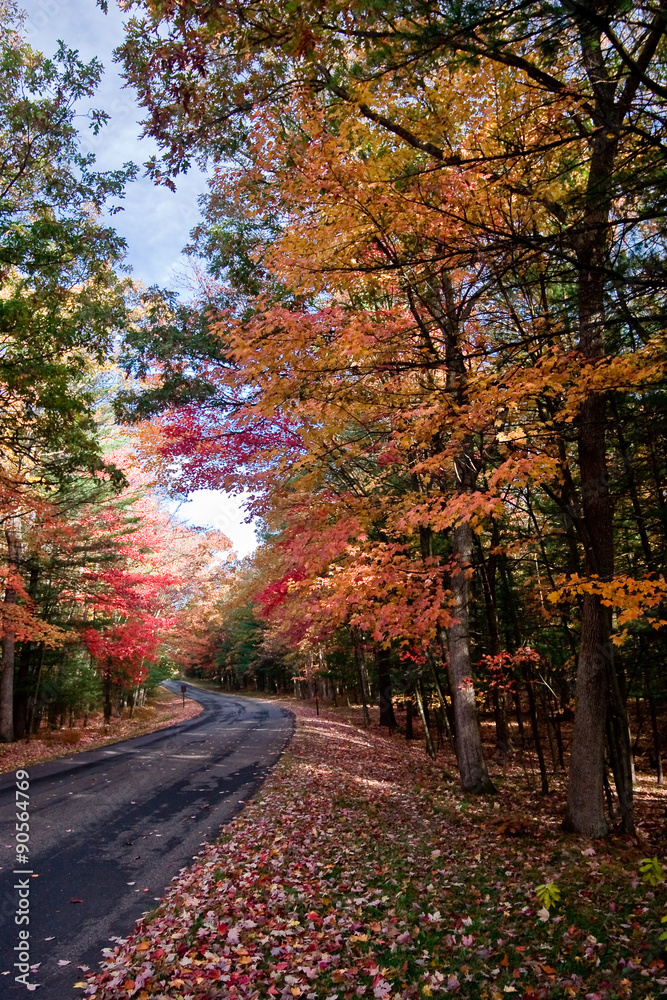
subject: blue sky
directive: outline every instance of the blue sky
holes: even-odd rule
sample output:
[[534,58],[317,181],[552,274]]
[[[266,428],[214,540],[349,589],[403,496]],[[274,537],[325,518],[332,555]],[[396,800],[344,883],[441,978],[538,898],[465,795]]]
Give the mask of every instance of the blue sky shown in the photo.
[[[80,127],[84,148],[95,152],[99,169],[115,169],[128,159],[142,165],[156,149],[151,140],[139,140],[142,113],[131,90],[125,89],[112,58],[112,50],[123,38],[122,16],[113,0],[109,4],[109,12],[106,16],[93,0],[25,0],[27,8],[26,34],[31,45],[48,55],[54,54],[59,39],[80,52],[81,57],[87,60],[96,55],[105,66],[105,74],[96,98],[89,102],[90,107],[100,107],[112,116],[110,123],[96,138],[86,126],[86,105],[81,106]],[[113,225],[128,242],[128,258],[137,276],[147,284],[157,283],[166,287],[187,288],[190,265],[181,252],[198,217],[198,196],[206,190],[206,178],[196,170],[179,179],[176,193],[155,185],[143,176],[128,188],[123,211],[114,217]]]
[[[111,122],[96,138],[86,126],[87,105],[81,107],[80,127],[84,149],[95,152],[98,169],[115,169],[128,160],[142,165],[156,149],[150,140],[140,139],[142,114],[132,91],[125,89],[112,58],[113,50],[123,39],[122,16],[113,0],[109,0],[109,11],[106,16],[93,0],[25,0],[27,14],[26,33],[30,45],[48,55],[53,55],[60,38],[86,61],[97,55],[106,69],[96,99],[89,101],[90,108],[101,108],[111,115]],[[129,187],[124,202],[124,210],[113,218],[113,226],[128,242],[128,258],[137,280],[186,292],[190,284],[192,271],[188,260],[181,252],[198,217],[198,198],[206,189],[206,177],[196,170],[179,179],[175,193],[154,184],[143,175]],[[253,528],[244,522],[238,499],[210,490],[193,492],[191,502],[179,505],[178,515],[191,523],[210,526],[222,531],[230,537],[239,555],[243,556],[256,546]]]

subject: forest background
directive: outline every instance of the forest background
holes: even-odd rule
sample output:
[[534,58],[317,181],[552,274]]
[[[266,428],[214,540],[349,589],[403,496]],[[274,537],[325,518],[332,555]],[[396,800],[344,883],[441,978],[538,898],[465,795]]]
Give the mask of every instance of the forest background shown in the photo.
[[[453,741],[464,792],[493,791],[480,734],[479,713],[492,712],[499,753],[510,754],[517,739],[532,746],[547,791],[546,742],[569,770],[566,824],[584,835],[633,830],[633,757],[642,731],[648,732],[658,781],[665,698],[665,566],[667,519],[665,428],[665,3],[239,3],[198,5],[126,2],[127,38],[118,55],[159,151],[146,166],[155,183],[171,186],[196,162],[211,171],[189,252],[200,268],[197,293],[187,302],[167,290],[134,286],[121,269],[124,246],[99,213],[131,182],[135,167],[100,173],[80,148],[73,117],[76,101],[93,93],[101,70],[63,49],[47,61],[26,46],[13,8],[3,7],[3,356],[2,504],[6,544],[1,726],[4,740],[87,711],[87,686],[110,713],[140,692],[151,662],[183,667],[227,685],[358,700],[365,713],[377,697],[381,724],[394,729],[398,702],[419,718],[429,754],[444,737]],[[180,496],[205,487],[244,495],[263,528],[262,545],[243,563],[223,563],[224,539],[172,527],[146,490]]]

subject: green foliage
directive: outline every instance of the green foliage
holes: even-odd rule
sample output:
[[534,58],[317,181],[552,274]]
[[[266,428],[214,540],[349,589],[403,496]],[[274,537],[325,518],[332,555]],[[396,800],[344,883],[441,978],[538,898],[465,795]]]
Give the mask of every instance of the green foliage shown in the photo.
[[[108,200],[122,197],[124,185],[137,172],[130,163],[120,170],[100,173],[94,170],[94,155],[82,153],[75,121],[78,104],[93,95],[103,70],[96,58],[87,64],[62,43],[51,60],[34,51],[20,38],[21,22],[4,8],[0,13],[0,213],[0,385],[1,447],[10,464],[32,467],[33,478],[49,483],[80,470],[105,471],[92,412],[93,397],[90,388],[96,366],[105,360],[119,329],[125,324],[125,283],[115,272],[124,255],[125,242],[99,220],[102,210],[118,211]],[[93,108],[88,114],[93,131],[98,131],[108,116]]]
[[[208,312],[180,302],[175,294],[153,287],[140,296],[138,304],[143,318],[126,331],[120,362],[124,369],[137,383],[124,388],[115,395],[116,416],[127,424],[151,417],[167,408],[194,404],[202,406],[223,408],[229,403],[212,382],[211,373],[229,364],[220,341],[211,332]],[[159,383],[148,388],[140,382],[157,369],[162,373]]]
[[559,902],[561,895],[561,891],[554,882],[550,881],[539,885],[535,888],[535,893],[540,905],[549,910]]
[[148,676],[143,685],[148,691],[152,691],[164,681],[173,678],[176,671],[176,667],[171,660],[162,655],[157,661],[149,665],[149,669]]
[[642,876],[642,881],[651,885],[656,886],[664,883],[667,879],[667,874],[656,856],[649,858],[642,859],[639,870]]
[[102,689],[99,673],[84,650],[74,645],[47,655],[45,661],[39,695],[39,701],[52,723],[65,722],[70,714],[76,717],[89,714],[101,706],[102,700]]
[[248,604],[234,609],[226,624],[226,636],[221,642],[216,655],[221,668],[232,667],[241,675],[245,674],[250,668],[254,661],[258,646],[261,644],[264,628],[255,615],[252,605]]

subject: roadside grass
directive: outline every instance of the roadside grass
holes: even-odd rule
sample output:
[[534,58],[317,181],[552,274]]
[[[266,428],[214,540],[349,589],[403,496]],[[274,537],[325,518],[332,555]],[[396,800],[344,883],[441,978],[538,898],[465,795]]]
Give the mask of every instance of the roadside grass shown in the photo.
[[144,706],[135,709],[132,718],[126,717],[112,718],[109,726],[105,727],[102,712],[91,715],[85,728],[80,723],[72,728],[51,729],[42,726],[37,735],[25,740],[0,745],[0,774],[69,756],[75,753],[108,745],[137,736],[146,734],[198,715],[203,710],[200,704],[186,698],[185,708],[180,697],[159,687],[152,693]]
[[[641,859],[657,854],[664,865],[664,835],[658,831],[652,843],[612,837],[595,843],[562,833],[559,826],[563,789],[542,798],[518,774],[499,773],[499,795],[477,799],[461,796],[451,763],[429,761],[418,746],[352,725],[344,710],[315,713],[310,706],[289,702],[298,724],[292,744],[257,796],[175,881],[166,898],[108,953],[100,973],[89,972],[77,985],[87,996],[102,1000],[135,997],[139,1000],[224,1000],[271,997],[337,1000],[359,997],[388,1000],[451,994],[476,1000],[499,1000],[513,995],[529,1000],[656,998],[667,990],[661,919],[667,907],[667,886],[641,881]],[[546,911],[535,890],[547,882],[559,888],[561,898]]]

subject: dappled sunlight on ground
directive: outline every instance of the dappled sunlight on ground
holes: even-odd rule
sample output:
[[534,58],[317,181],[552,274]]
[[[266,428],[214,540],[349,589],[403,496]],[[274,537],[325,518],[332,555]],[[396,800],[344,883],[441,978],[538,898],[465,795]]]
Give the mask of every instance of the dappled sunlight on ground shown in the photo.
[[[556,794],[539,796],[527,760],[507,759],[494,769],[500,795],[478,799],[461,795],[448,748],[435,763],[425,756],[422,745],[372,730],[353,729],[344,714],[289,702],[298,722],[293,742],[258,796],[176,881],[168,896],[131,936],[110,951],[102,972],[79,984],[95,1000],[262,1000],[266,997],[312,1000],[413,1000],[451,992],[469,1000],[505,1000],[511,992],[526,1000],[608,1000],[652,996],[656,983],[667,988],[659,934],[661,909],[657,891],[642,883],[637,871],[644,852],[625,838],[595,843],[559,832],[564,778],[555,778]],[[563,893],[551,913],[539,904],[535,887],[553,881]]]

